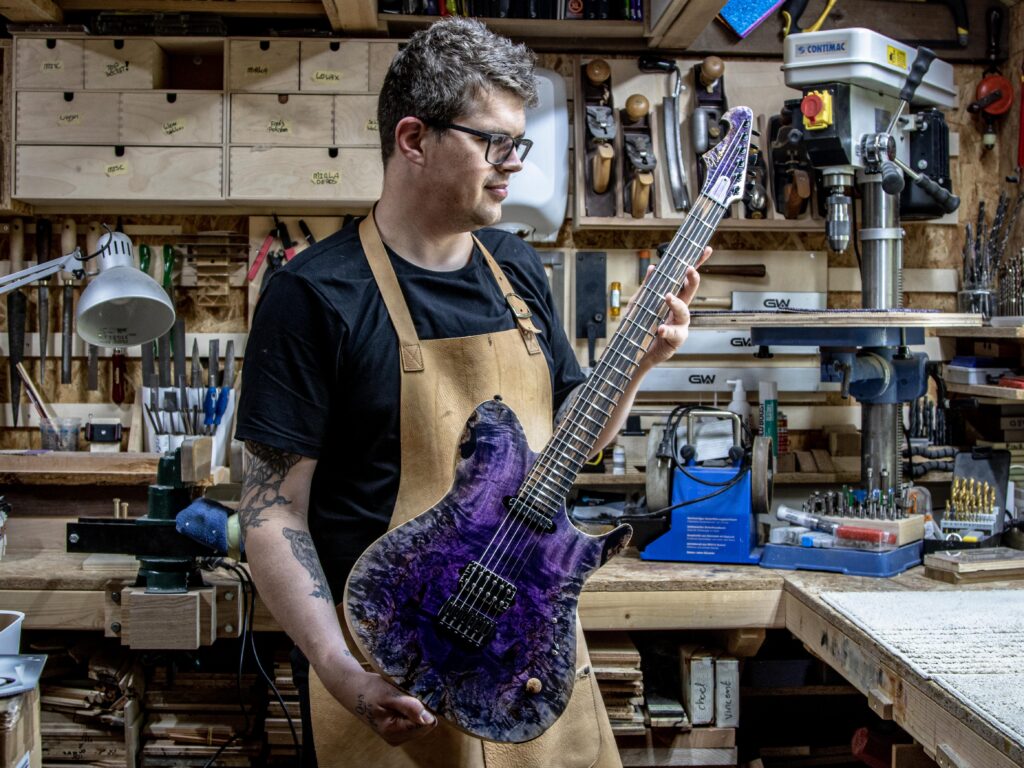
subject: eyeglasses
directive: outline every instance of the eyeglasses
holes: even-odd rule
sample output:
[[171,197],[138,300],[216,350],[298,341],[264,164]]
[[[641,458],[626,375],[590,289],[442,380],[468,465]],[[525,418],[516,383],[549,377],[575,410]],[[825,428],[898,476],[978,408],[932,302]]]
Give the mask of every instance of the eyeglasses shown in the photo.
[[520,161],[524,161],[533,144],[532,140],[524,138],[517,138],[501,133],[490,133],[455,124],[448,123],[433,126],[439,129],[452,129],[482,138],[487,140],[487,145],[485,151],[485,160],[492,165],[499,166],[507,161],[514,149]]

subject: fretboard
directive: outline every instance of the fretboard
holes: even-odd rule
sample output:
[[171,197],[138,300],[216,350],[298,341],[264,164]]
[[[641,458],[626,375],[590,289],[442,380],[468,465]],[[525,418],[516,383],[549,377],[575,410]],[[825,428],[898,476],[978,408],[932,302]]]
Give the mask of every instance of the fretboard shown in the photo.
[[688,267],[696,265],[725,211],[724,206],[702,193],[664,252],[655,270],[637,293],[597,364],[563,418],[520,489],[519,499],[553,516],[561,506],[625,390],[637,370],[639,362],[656,337],[656,330],[670,312],[664,298],[667,293],[678,294]]

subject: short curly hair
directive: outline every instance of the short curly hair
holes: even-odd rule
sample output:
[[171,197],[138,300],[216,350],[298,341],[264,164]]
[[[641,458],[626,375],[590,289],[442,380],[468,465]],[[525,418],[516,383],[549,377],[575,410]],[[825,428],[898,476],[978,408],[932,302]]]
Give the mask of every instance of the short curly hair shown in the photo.
[[394,130],[398,122],[408,116],[416,117],[431,125],[443,125],[470,111],[475,101],[495,89],[504,90],[522,98],[525,106],[534,106],[537,102],[537,86],[534,76],[535,54],[527,47],[495,34],[474,18],[447,17],[414,34],[393,59],[385,78],[378,100],[378,120],[384,165],[395,150]]

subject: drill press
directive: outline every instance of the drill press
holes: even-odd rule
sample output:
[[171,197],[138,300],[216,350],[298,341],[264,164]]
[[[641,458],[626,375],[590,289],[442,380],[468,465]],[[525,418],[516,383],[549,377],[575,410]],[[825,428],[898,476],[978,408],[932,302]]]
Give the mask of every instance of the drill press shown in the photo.
[[[948,167],[948,130],[939,107],[952,107],[956,101],[952,67],[924,48],[916,49],[866,29],[844,29],[787,36],[783,68],[787,85],[803,92],[787,139],[814,170],[830,249],[840,253],[857,242],[862,284],[862,311],[879,311],[877,325],[864,319],[816,328],[761,326],[752,329],[752,341],[760,346],[807,344],[820,346],[822,381],[839,382],[844,396],[853,395],[862,405],[861,481],[866,498],[891,502],[893,509],[902,510],[901,405],[926,391],[925,354],[911,352],[907,345],[924,343],[923,327],[902,327],[902,250],[901,207],[918,218],[932,218],[956,211],[960,200],[951,194]],[[855,198],[860,200],[860,225],[857,229]],[[855,318],[857,310],[842,315]]]

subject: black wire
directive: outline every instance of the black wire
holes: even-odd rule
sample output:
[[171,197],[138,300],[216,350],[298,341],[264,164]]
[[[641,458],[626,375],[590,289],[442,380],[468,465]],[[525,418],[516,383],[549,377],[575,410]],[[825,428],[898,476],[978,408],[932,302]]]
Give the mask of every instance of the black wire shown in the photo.
[[[236,673],[236,684],[240,707],[244,717],[244,732],[249,733],[251,723],[249,712],[246,708],[242,687],[242,673],[246,648],[246,641],[252,621],[252,616],[247,598],[246,587],[243,579],[239,577],[240,588],[242,593],[242,639],[239,654],[238,667]],[[239,733],[235,732],[209,759],[202,768],[210,768],[227,747],[234,743],[239,738]],[[231,569],[235,568],[219,559],[219,564]],[[207,566],[211,566],[213,561],[207,561]]]
[[259,672],[272,691],[284,714],[288,723],[296,750],[298,754],[300,766],[302,763],[302,747],[294,723],[282,697],[272,678],[268,674],[263,666],[255,645],[255,633],[251,630],[252,618],[255,612],[255,604],[256,590],[250,574],[245,569],[238,566],[231,566],[232,570],[236,570],[245,580],[249,585],[251,603],[250,608],[250,626],[249,643]]

